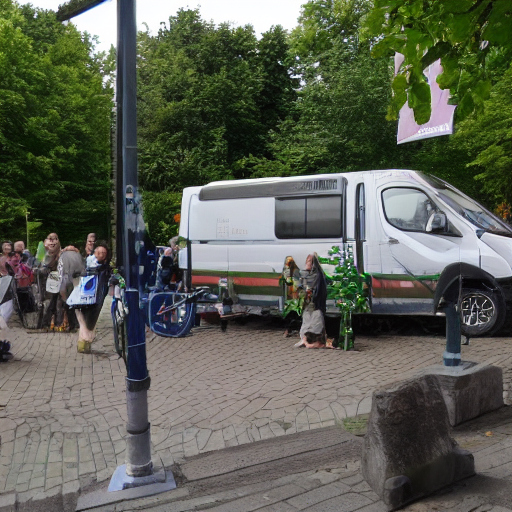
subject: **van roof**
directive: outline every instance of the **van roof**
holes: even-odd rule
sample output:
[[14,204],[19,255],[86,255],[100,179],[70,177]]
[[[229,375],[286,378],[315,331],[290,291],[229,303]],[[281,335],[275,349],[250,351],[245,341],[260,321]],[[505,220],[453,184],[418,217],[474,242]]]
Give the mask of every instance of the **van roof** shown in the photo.
[[274,177],[238,180],[228,180],[212,182],[202,187],[194,187],[194,191],[198,192],[200,200],[212,200],[259,197],[279,197],[302,194],[306,195],[311,194],[342,194],[347,181],[361,180],[363,176],[372,175],[376,177],[389,177],[409,180],[413,178],[416,182],[422,173],[416,171],[395,169],[387,170],[358,171],[347,173],[336,173],[286,177]]
[[385,175],[390,173],[404,176],[409,175],[421,174],[420,171],[405,169],[386,169],[382,170],[370,170],[335,173],[329,173],[310,175],[303,175],[283,177],[276,177],[254,178],[234,180],[222,180],[211,182],[203,186],[204,187],[219,186],[217,185],[247,184],[269,182],[275,182],[285,180],[293,181],[311,179],[327,179],[336,176],[348,177],[349,176],[353,177],[372,174],[381,174]]

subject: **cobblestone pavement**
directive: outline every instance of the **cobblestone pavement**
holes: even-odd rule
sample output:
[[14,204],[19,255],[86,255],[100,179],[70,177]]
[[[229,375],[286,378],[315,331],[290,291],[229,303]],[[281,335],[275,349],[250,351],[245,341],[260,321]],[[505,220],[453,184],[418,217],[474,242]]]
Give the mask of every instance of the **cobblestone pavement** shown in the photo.
[[[293,349],[294,338],[283,338],[283,329],[270,321],[257,320],[244,325],[230,324],[225,333],[218,326],[206,325],[195,329],[193,335],[179,339],[167,339],[147,334],[148,365],[152,381],[148,396],[153,453],[166,467],[202,453],[338,424],[345,418],[369,412],[372,392],[382,385],[411,376],[420,369],[441,362],[446,340],[441,336],[397,336],[357,337],[355,351]],[[13,345],[14,360],[0,364],[0,510],[16,502],[17,511],[32,500],[74,495],[94,482],[108,481],[116,467],[124,463],[126,414],[124,364],[114,351],[112,330],[107,303],[100,318],[92,355],[76,353],[76,334],[56,333],[28,333],[14,320],[8,337]],[[462,350],[463,359],[497,365],[503,369],[505,402],[511,404],[512,358],[512,338],[483,338],[474,340]]]

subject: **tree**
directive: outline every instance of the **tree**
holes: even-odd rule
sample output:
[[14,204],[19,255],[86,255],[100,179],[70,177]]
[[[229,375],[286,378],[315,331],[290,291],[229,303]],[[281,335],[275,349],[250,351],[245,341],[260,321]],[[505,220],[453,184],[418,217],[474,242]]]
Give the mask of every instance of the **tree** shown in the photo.
[[169,18],[169,28],[161,28],[156,38],[144,33],[140,42],[139,87],[139,121],[141,185],[147,190],[179,190],[184,186],[200,184],[216,179],[221,179],[230,175],[230,165],[244,154],[251,145],[258,146],[262,129],[258,122],[255,92],[260,90],[259,77],[253,72],[256,41],[252,28],[231,29],[226,24],[218,28],[201,20],[198,11],[180,10],[175,17]]
[[296,88],[300,87],[298,79],[291,76],[290,71],[294,63],[290,53],[287,39],[289,34],[279,25],[271,27],[269,31],[265,32],[257,43],[257,63],[261,74],[262,88],[256,99],[257,105],[260,111],[261,119],[265,132],[265,136],[268,141],[268,132],[276,127],[280,121],[284,120],[289,114],[297,97]]
[[145,191],[143,195],[144,217],[146,221],[148,232],[151,239],[154,243],[161,245],[169,245],[169,239],[178,234],[179,222],[181,206],[181,192],[164,191],[159,192]]
[[341,44],[348,54],[358,51],[360,44],[359,31],[361,19],[368,11],[371,5],[367,0],[310,0],[302,6],[302,10],[298,26],[292,31],[290,44],[292,51],[296,56],[300,67],[302,62],[306,65],[324,64],[324,57],[330,60],[329,51],[337,44]]
[[461,146],[470,155],[471,159],[467,164],[467,168],[476,170],[475,179],[478,185],[488,196],[492,202],[494,207],[502,203],[512,204],[512,105],[511,101],[512,83],[512,68],[509,68],[493,88],[489,98],[485,103],[485,108],[483,113],[477,116],[471,116],[460,124],[457,132],[453,138],[453,145]]
[[110,155],[110,135],[111,89],[103,83],[102,56],[92,57],[93,44],[87,36],[82,36],[71,23],[67,27],[57,22],[53,12],[36,9],[29,5],[21,7],[8,0],[1,0],[0,5],[0,146],[0,195],[4,203],[12,206],[0,214],[5,233],[21,238],[25,232],[26,213],[30,212],[30,219],[41,221],[41,234],[56,230],[65,243],[81,243],[88,231],[96,231],[103,237],[107,237],[109,231]]
[[404,55],[405,59],[392,84],[394,96],[389,109],[390,118],[396,119],[399,111],[406,101],[413,110],[417,124],[424,124],[431,118],[430,90],[423,72],[426,67],[441,58],[443,73],[438,76],[437,81],[442,89],[450,89],[451,102],[458,105],[457,116],[460,121],[474,111],[480,111],[499,77],[510,64],[512,55],[512,0],[374,0],[374,6],[367,18],[365,34],[381,38],[372,50],[375,57],[391,56],[398,52]]
[[316,70],[322,77],[308,82],[301,91],[301,102],[297,104],[298,120],[282,124],[280,132],[275,138],[273,147],[278,158],[289,165],[295,174],[307,174],[361,170],[400,166],[403,162],[403,155],[408,153],[408,148],[396,148],[395,139],[396,126],[385,121],[386,109],[391,95],[384,85],[391,75],[386,61],[374,62],[368,52],[361,52],[345,63],[339,59],[337,68],[333,63],[339,50],[335,45],[330,52],[332,60],[324,73],[324,66],[319,66]]

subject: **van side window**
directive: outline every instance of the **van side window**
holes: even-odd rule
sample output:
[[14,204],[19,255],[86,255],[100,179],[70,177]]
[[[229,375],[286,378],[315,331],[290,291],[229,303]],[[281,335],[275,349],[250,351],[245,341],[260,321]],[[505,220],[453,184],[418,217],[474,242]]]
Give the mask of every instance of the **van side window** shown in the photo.
[[276,199],[275,204],[275,233],[277,238],[306,238],[306,199]]
[[299,238],[342,238],[342,196],[323,196],[287,199],[275,199],[275,236],[280,239]]
[[425,232],[426,228],[427,222],[431,214],[437,211],[436,206],[426,194],[420,190],[411,188],[397,188],[384,189],[382,195],[384,211],[387,219],[390,224],[400,229]]

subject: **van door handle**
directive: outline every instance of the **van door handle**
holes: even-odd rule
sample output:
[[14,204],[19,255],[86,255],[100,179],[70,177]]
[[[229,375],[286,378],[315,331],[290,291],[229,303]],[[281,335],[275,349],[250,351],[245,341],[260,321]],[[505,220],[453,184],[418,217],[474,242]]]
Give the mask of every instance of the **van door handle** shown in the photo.
[[400,243],[397,239],[393,238],[389,238],[388,242],[390,245],[393,244],[398,244]]

